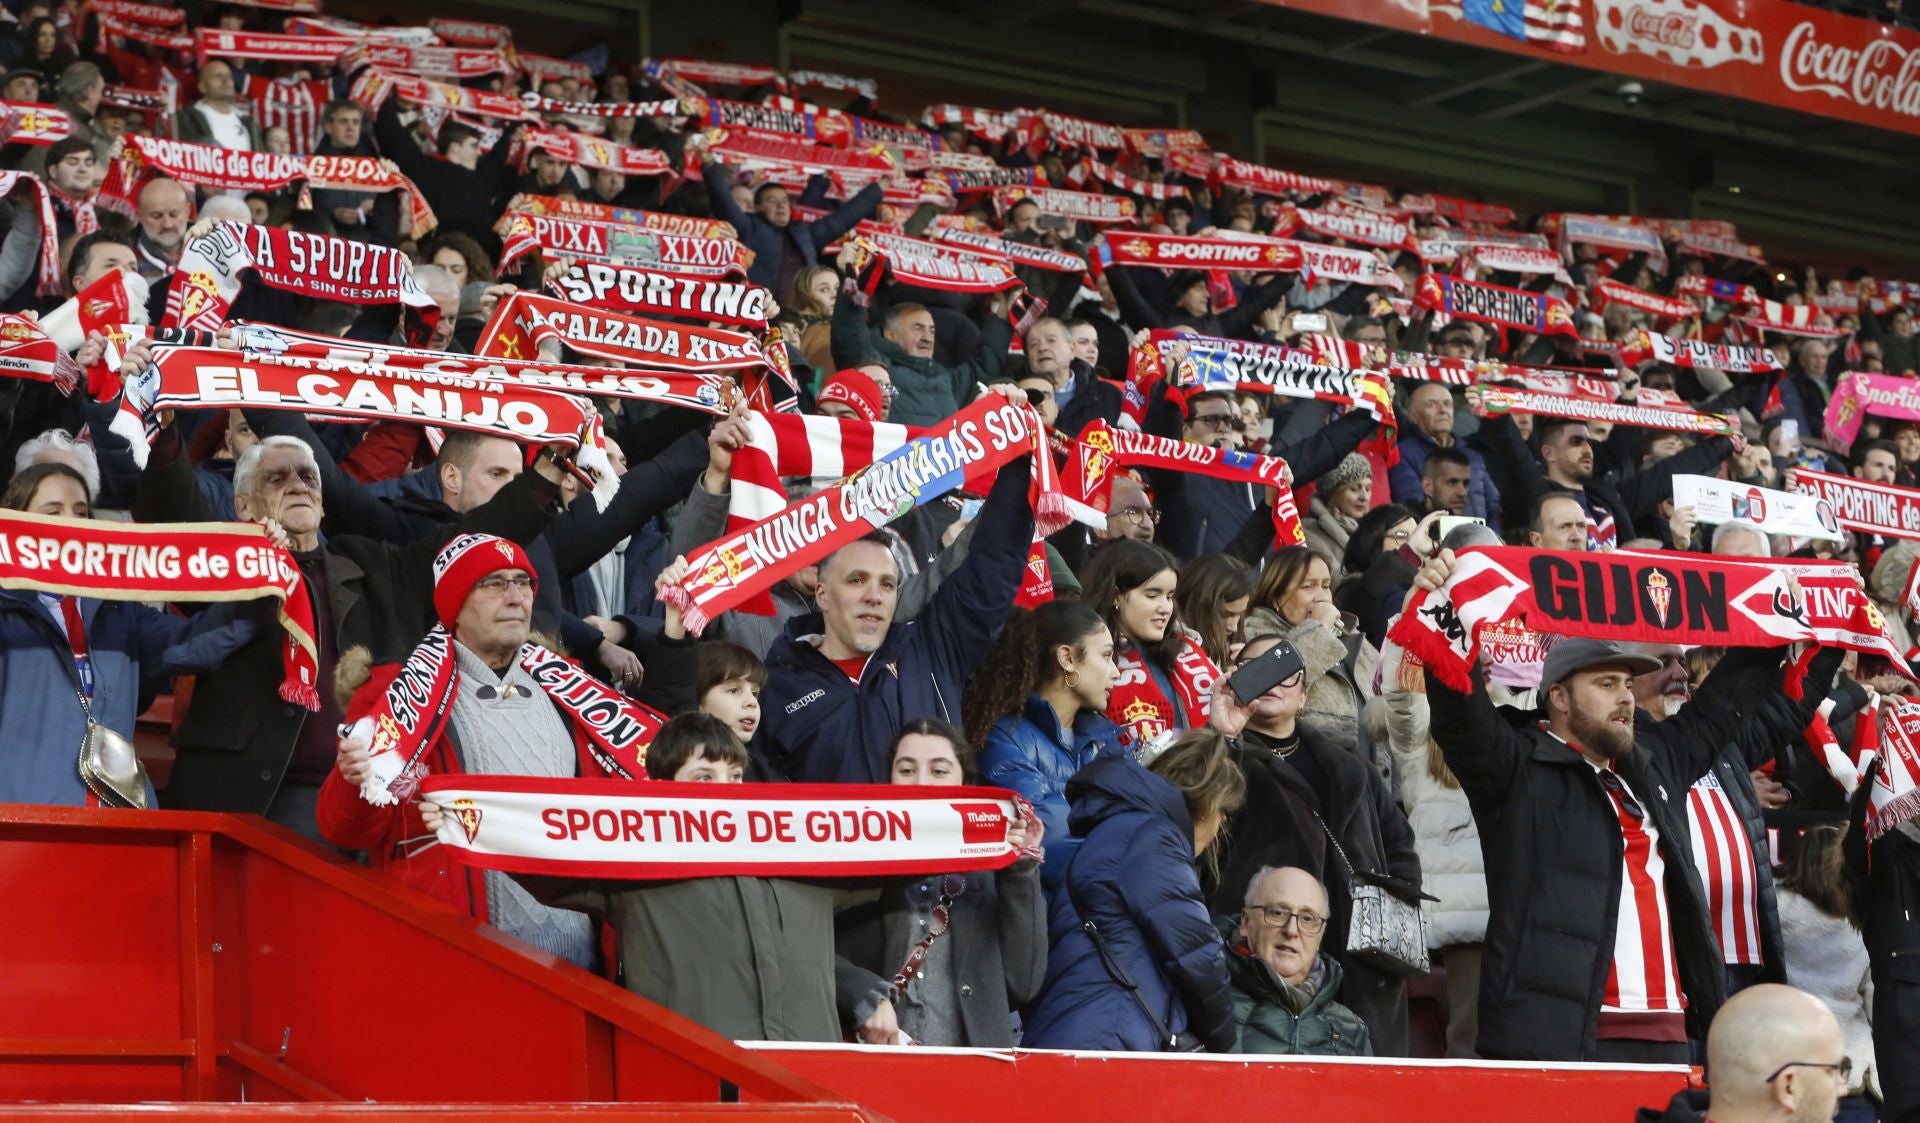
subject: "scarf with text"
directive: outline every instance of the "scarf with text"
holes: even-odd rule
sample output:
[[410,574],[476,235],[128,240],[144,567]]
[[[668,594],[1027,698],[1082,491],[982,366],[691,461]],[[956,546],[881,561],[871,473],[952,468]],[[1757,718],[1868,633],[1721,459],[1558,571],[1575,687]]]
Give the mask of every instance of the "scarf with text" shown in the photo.
[[[1508,272],[1527,276],[1550,275],[1564,277],[1560,260],[1552,250],[1499,242],[1490,242],[1469,239],[1459,243],[1455,259],[1457,272],[1470,275],[1475,268],[1484,268],[1498,272]],[[1434,261],[1425,255],[1430,243],[1422,241],[1419,252],[1424,260]]]
[[1675,296],[1709,299],[1730,305],[1737,311],[1758,305],[1764,301],[1757,290],[1750,285],[1714,279],[1703,274],[1686,274],[1677,279],[1675,285]]
[[1111,255],[1110,265],[1145,265],[1165,267],[1258,272],[1301,272],[1306,265],[1298,244],[1269,239],[1234,239],[1127,231],[1110,236],[1104,244]]
[[1041,214],[1063,217],[1073,221],[1099,225],[1109,225],[1136,221],[1137,207],[1131,198],[1037,186],[1011,185],[996,187],[993,192],[993,203],[997,214],[1004,215],[1017,203],[1031,200],[1039,209]]
[[398,419],[498,436],[538,446],[556,444],[574,448],[595,411],[589,402],[571,394],[479,374],[345,359],[248,353],[218,348],[158,347],[154,355],[157,384],[152,393],[153,409],[228,408],[290,410],[344,421],[369,422]]
[[[1303,278],[1344,281],[1367,287],[1382,287],[1398,293],[1405,291],[1405,283],[1379,251],[1336,246],[1329,244],[1294,240],[1269,239],[1265,241],[1291,248],[1299,254],[1304,265]],[[1237,241],[1251,236],[1235,235]]]
[[1485,628],[1518,619],[1537,631],[1618,641],[1773,647],[1814,639],[1803,598],[1795,594],[1785,574],[1769,566],[1727,564],[1724,558],[1683,554],[1572,553],[1513,547],[1473,547],[1459,552],[1452,576],[1437,593],[1418,589],[1387,636],[1426,665],[1437,679],[1456,692],[1467,692]]
[[826,878],[890,877],[1000,869],[1023,857],[1005,841],[1009,828],[1026,814],[1019,797],[1000,788],[885,785],[626,783],[605,780],[551,779],[503,775],[462,775],[431,778],[420,785],[421,794],[445,809],[438,837],[455,859],[472,867],[529,875],[635,881],[707,877]]
[[1414,299],[1416,306],[1445,313],[1451,317],[1477,321],[1524,332],[1578,338],[1578,332],[1573,322],[1571,306],[1564,300],[1541,293],[1473,281],[1445,274],[1427,273],[1417,283]]
[[40,178],[30,173],[15,171],[0,171],[0,198],[11,196],[19,187],[26,186],[34,193],[40,229],[40,244],[37,262],[37,278],[36,293],[41,296],[57,296],[64,288],[63,271],[58,245],[57,226],[50,189]]
[[233,222],[221,222],[184,246],[167,298],[163,326],[212,330],[222,325],[245,275],[272,288],[320,298],[359,304],[403,303],[416,316],[421,326],[410,330],[423,337],[440,316],[439,304],[418,285],[407,257],[394,249],[332,236]]
[[[942,423],[916,432],[898,424],[851,422],[813,415],[750,413],[750,442],[734,455],[728,531],[690,556],[688,577],[661,594],[682,611],[688,630],[697,633],[722,612],[737,608],[765,616],[773,609],[767,592],[789,574],[960,486],[984,495],[999,467],[1019,456],[1032,457],[1029,499],[1039,531],[1048,535],[1064,527],[1074,510],[1058,486],[1039,416],[1030,406],[1015,406],[998,394],[986,394]],[[793,476],[841,481],[790,504],[780,479]]]
[[1790,305],[1777,301],[1764,299],[1735,315],[1750,329],[1820,339],[1832,339],[1847,334],[1846,329],[1834,326],[1823,309],[1811,304]]
[[706,276],[694,276],[605,263],[580,262],[549,282],[550,289],[568,300],[622,311],[674,316],[767,330],[771,296],[765,288],[742,281]]
[[397,96],[416,107],[454,111],[505,121],[526,121],[532,116],[517,97],[393,72],[369,66],[354,81],[348,97],[372,113],[376,113],[389,96]]
[[[391,806],[412,797],[425,771],[420,760],[443,734],[451,718],[458,666],[452,635],[438,623],[408,656],[374,708],[353,727],[357,735],[364,729],[369,736],[370,777],[360,786],[361,797],[374,806]],[[584,735],[588,753],[606,776],[622,780],[644,779],[646,749],[667,719],[656,711],[626,697],[582,670],[577,664],[530,641],[519,651],[518,664],[542,689],[572,729]]]
[[1106,716],[1118,726],[1120,745],[1130,753],[1139,753],[1159,737],[1182,728],[1203,729],[1209,717],[1212,689],[1221,673],[1191,636],[1180,634],[1180,648],[1171,666],[1159,668],[1169,679],[1178,702],[1168,697],[1145,667],[1138,647],[1129,641],[1116,646],[1115,663],[1120,672],[1111,691]]
[[90,14],[104,15],[157,27],[179,27],[186,23],[186,13],[182,10],[165,4],[149,3],[142,0],[90,0],[86,8]]
[[1283,208],[1273,231],[1276,236],[1289,236],[1303,230],[1325,237],[1391,250],[1415,250],[1410,223],[1384,215],[1355,208],[1304,209],[1288,205]]
[[292,16],[285,21],[284,30],[293,34],[343,37],[358,41],[390,42],[419,46],[440,46],[441,41],[428,26],[398,27],[370,27],[348,19],[317,16]]
[[[346,190],[375,193],[400,192],[402,210],[407,218],[411,236],[417,239],[437,225],[437,220],[421,191],[389,161],[377,157],[358,156],[310,155],[303,157],[306,188]],[[303,206],[310,207],[311,200],[303,194]]]
[[233,31],[202,27],[198,29],[194,44],[198,66],[203,67],[209,59],[239,59],[328,65],[332,63],[356,43],[352,37],[297,35],[252,31]]
[[1385,376],[1375,371],[1342,369],[1319,362],[1307,351],[1281,345],[1199,336],[1157,330],[1150,333],[1147,349],[1155,351],[1156,366],[1163,364],[1164,349],[1171,344],[1183,344],[1187,353],[1180,372],[1183,381],[1190,376],[1199,389],[1245,391],[1331,402],[1368,411],[1385,426],[1393,424],[1392,389]]
[[1569,214],[1547,215],[1546,228],[1557,232],[1562,254],[1571,260],[1573,244],[1590,244],[1603,248],[1646,254],[1649,266],[1657,272],[1666,273],[1668,265],[1665,247],[1659,233],[1640,224],[1635,220],[1616,221],[1604,216]]
[[544,361],[534,356],[531,346],[521,355],[470,355],[360,342],[303,333],[264,324],[237,322],[233,326],[237,342],[244,353],[325,361],[331,364],[373,364],[447,374],[475,381],[503,383],[542,390],[597,397],[613,397],[682,407],[724,416],[740,396],[732,380],[722,375],[635,370]]
[[627,265],[684,274],[744,279],[754,254],[741,243],[731,238],[709,238],[564,218],[509,212],[494,227],[502,242],[500,268],[507,269],[535,250],[572,261]]
[[1029,137],[1029,149],[1036,151],[1043,147],[1063,149],[1088,148],[1110,151],[1119,150],[1126,143],[1123,130],[1114,125],[1044,110],[1027,113],[1014,111],[1022,121],[1015,127],[1024,129]]
[[33,103],[12,101],[0,101],[0,143],[18,143],[32,145],[50,145],[72,135],[72,119],[62,110]]
[[533,91],[521,94],[523,104],[528,112],[538,114],[553,114],[566,117],[597,118],[660,117],[677,118],[685,115],[685,110],[678,98],[641,102],[579,102],[548,98]]
[[1145,157],[1158,159],[1166,156],[1171,150],[1207,151],[1208,146],[1202,134],[1192,129],[1171,130],[1167,129],[1125,129],[1122,134],[1126,147],[1131,151]]
[[[955,166],[945,167],[939,175],[950,191],[956,195],[992,192],[1004,187],[1040,187],[1046,184],[1045,174],[1035,167],[1001,167],[988,160],[987,165]],[[944,163],[953,164],[961,154],[950,154]]]
[[508,211],[621,226],[630,226],[645,230],[707,238],[732,237],[732,227],[723,220],[621,207],[575,199],[525,194],[515,196],[509,203]]
[[1216,155],[1209,169],[1209,183],[1215,188],[1232,187],[1258,195],[1315,194],[1336,194],[1342,191],[1342,182],[1258,165],[1223,155]]
[[450,19],[435,17],[429,21],[430,30],[439,38],[448,43],[463,46],[496,47],[508,47],[512,41],[512,29],[502,24]]
[[709,126],[753,135],[795,138],[830,147],[846,148],[852,138],[852,125],[845,115],[838,112],[791,108],[778,104],[754,103],[715,98],[694,99],[686,108],[689,115]]
[[495,74],[512,74],[517,69],[513,59],[500,49],[416,46],[363,40],[350,46],[338,55],[336,63],[347,74],[367,66],[438,79],[463,81]]
[[1766,262],[1759,245],[1742,242],[1736,237],[1694,232],[1681,234],[1676,240],[1678,251],[1706,256],[1720,256],[1733,258],[1764,266]]
[[1509,207],[1466,200],[1438,194],[1404,196],[1400,205],[1413,213],[1430,214],[1457,224],[1490,226],[1497,227],[1509,225],[1517,219],[1517,213]]
[[137,193],[151,177],[162,176],[214,191],[280,191],[305,175],[306,157],[246,151],[128,133],[121,138],[99,192],[102,204],[130,217],[135,212]]
[[1649,360],[1686,368],[1712,368],[1728,373],[1766,373],[1781,369],[1772,351],[1764,348],[1712,342],[1691,338],[1676,338],[1640,329],[1628,336],[1619,346],[1620,361],[1627,366],[1636,366]]
[[872,145],[861,148],[831,148],[779,133],[755,133],[738,128],[718,131],[718,136],[707,145],[707,154],[738,170],[779,169],[807,176],[823,174],[834,180],[842,191],[858,190],[891,174],[896,167],[884,146]]
[[896,282],[945,291],[968,293],[992,293],[1020,287],[1021,283],[1005,257],[959,245],[870,231],[859,232],[854,239],[856,253],[856,270],[864,269],[868,261],[875,257],[884,259]]
[[542,150],[564,163],[640,177],[676,176],[676,170],[665,154],[655,149],[630,146],[572,131],[542,128],[529,126],[520,133],[519,140],[529,149]]
[[1090,157],[1067,172],[1067,186],[1079,188],[1091,179],[1124,193],[1164,202],[1171,199],[1184,199],[1190,197],[1187,187],[1165,183],[1157,183],[1140,179]]
[[[646,373],[702,373],[750,367],[766,369],[771,365],[760,341],[750,334],[639,318],[557,299],[530,291],[520,291],[498,304],[474,348],[479,355],[529,359],[548,340],[556,340],[582,353],[650,369]],[[716,386],[725,379],[687,380],[689,385]]]
[[1475,410],[1476,416],[1495,417],[1515,412],[1593,422],[1607,422],[1706,436],[1729,436],[1738,430],[1738,424],[1725,415],[1699,412],[1666,395],[1643,396],[1634,403],[1621,402],[1589,392],[1565,392],[1550,382],[1536,382],[1533,387],[1512,388],[1495,384],[1482,385]]
[[1304,530],[1291,485],[1291,472],[1285,459],[1232,449],[1221,449],[1108,425],[1104,420],[1091,421],[1076,439],[1054,432],[1055,450],[1065,454],[1066,467],[1060,479],[1065,493],[1097,512],[1107,513],[1115,468],[1137,467],[1186,472],[1274,489],[1272,508],[1276,547],[1305,544]]
[[1609,279],[1602,279],[1591,285],[1588,294],[1592,309],[1596,312],[1603,312],[1610,304],[1617,304],[1652,315],[1656,320],[1668,323],[1700,316],[1702,310],[1690,300],[1682,297],[1671,297],[1649,292]]
[[65,395],[70,395],[79,382],[79,368],[61,345],[47,333],[44,325],[28,317],[10,313],[0,313],[0,376],[53,384]]
[[1015,265],[1062,273],[1085,273],[1089,263],[1082,257],[1053,248],[1004,239],[997,235],[935,225],[931,232],[934,240],[983,252],[991,256],[1003,257]]
[[1920,420],[1920,381],[1903,376],[1853,371],[1841,375],[1826,409],[1825,434],[1843,450],[1850,447],[1867,415],[1906,420]]
[[298,566],[288,552],[272,545],[263,526],[247,523],[140,524],[55,517],[0,510],[0,588],[118,601],[212,602],[275,598],[286,641],[283,650],[284,677],[278,692],[283,701],[319,710],[314,612]]
[[1838,525],[1845,530],[1920,541],[1920,489],[1870,482],[1852,477],[1797,467],[1794,471],[1794,490],[1825,502]]
[[1920,704],[1896,695],[1883,695],[1881,701],[1880,748],[1865,827],[1868,840],[1872,842],[1920,814]]
[[102,50],[111,51],[113,40],[124,40],[134,43],[157,46],[166,51],[184,53],[196,51],[197,38],[189,32],[159,27],[102,13],[96,16],[96,26]]

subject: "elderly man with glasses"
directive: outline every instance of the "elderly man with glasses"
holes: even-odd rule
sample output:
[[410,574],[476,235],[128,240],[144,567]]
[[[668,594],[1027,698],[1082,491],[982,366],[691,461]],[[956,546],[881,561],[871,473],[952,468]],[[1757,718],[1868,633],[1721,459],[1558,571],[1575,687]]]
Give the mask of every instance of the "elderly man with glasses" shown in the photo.
[[1356,1014],[1337,1000],[1343,974],[1338,960],[1319,954],[1330,914],[1326,889],[1312,873],[1295,867],[1263,867],[1250,879],[1241,916],[1221,919],[1220,928],[1232,951],[1228,958],[1235,1012],[1236,1051],[1247,1053],[1340,1056],[1371,1056],[1373,1052],[1367,1027]]

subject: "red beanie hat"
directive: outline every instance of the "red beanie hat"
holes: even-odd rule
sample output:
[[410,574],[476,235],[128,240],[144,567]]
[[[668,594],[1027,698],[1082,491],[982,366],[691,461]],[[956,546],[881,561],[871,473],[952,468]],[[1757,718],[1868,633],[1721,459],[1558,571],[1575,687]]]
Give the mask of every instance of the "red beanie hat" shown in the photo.
[[885,398],[877,382],[870,376],[856,369],[849,368],[838,372],[825,383],[817,398],[818,403],[837,402],[847,405],[864,421],[876,423],[882,421],[885,413]]
[[537,575],[525,550],[518,544],[495,536],[482,534],[464,534],[456,537],[445,545],[434,559],[434,607],[440,623],[451,631],[475,583],[500,570],[522,570],[534,579],[534,590],[537,595]]

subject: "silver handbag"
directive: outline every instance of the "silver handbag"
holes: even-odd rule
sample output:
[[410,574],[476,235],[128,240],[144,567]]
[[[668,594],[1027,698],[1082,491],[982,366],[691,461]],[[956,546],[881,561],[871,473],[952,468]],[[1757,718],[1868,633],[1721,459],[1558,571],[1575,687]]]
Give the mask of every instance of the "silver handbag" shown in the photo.
[[103,806],[137,809],[148,809],[148,777],[133,745],[114,731],[92,720],[90,706],[83,692],[75,691],[86,718],[86,728],[78,759],[78,772],[85,785],[98,797]]
[[1400,887],[1409,894],[1426,897],[1398,879],[1356,871],[1336,838],[1322,819],[1319,823],[1348,873],[1351,899],[1351,916],[1345,953],[1385,973],[1399,977],[1428,974],[1431,969],[1428,950],[1429,918],[1423,909],[1405,899],[1388,886]]

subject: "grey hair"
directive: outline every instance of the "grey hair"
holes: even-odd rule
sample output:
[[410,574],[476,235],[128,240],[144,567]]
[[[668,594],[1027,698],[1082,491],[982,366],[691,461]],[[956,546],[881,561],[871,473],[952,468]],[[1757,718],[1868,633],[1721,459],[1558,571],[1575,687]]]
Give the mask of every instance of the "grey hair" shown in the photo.
[[1444,536],[1441,542],[1441,548],[1457,551],[1472,546],[1497,546],[1503,544],[1499,534],[1483,523],[1471,523],[1458,526]]
[[460,296],[460,287],[446,267],[432,264],[413,265],[413,274],[420,287],[438,302],[449,297],[457,303]]
[[318,476],[318,464],[312,449],[303,439],[287,435],[274,435],[263,438],[244,452],[236,462],[233,475],[234,492],[236,497],[251,496],[255,475],[261,460],[269,449],[284,448],[297,450],[301,454],[303,463],[312,468]]
[[14,467],[16,474],[38,462],[40,455],[49,451],[69,454],[78,462],[75,466],[85,479],[90,503],[98,498],[101,475],[96,451],[91,443],[79,440],[66,430],[57,428],[45,431],[23,443],[17,450]]
[[54,84],[56,95],[77,102],[96,82],[104,83],[104,76],[99,66],[88,61],[76,61],[65,69]]
[[1771,544],[1767,534],[1759,525],[1747,520],[1732,520],[1718,526],[1713,533],[1709,552],[1717,552],[1721,541],[1729,531],[1745,532],[1756,536],[1760,543],[1760,556],[1771,556]]
[[1323,898],[1327,896],[1325,883],[1310,871],[1294,866],[1281,866],[1263,865],[1249,878],[1243,900],[1243,908],[1250,908],[1257,905],[1255,889],[1265,877],[1271,874],[1275,874],[1287,869],[1295,869],[1307,874],[1322,891]]
[[233,221],[244,225],[253,223],[252,212],[244,201],[233,196],[219,195],[209,199],[201,209],[200,219],[208,221]]

